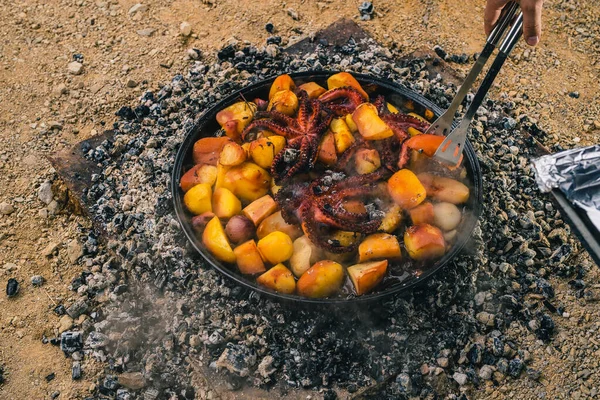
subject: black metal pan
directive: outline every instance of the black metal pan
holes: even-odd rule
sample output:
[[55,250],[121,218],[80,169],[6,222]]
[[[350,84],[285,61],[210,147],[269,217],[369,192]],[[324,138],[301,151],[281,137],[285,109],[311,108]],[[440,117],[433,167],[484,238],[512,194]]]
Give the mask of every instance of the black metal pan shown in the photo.
[[[183,192],[179,187],[180,178],[192,165],[192,150],[194,143],[202,137],[212,136],[221,128],[216,121],[216,113],[242,99],[267,98],[274,77],[249,86],[233,93],[202,114],[187,134],[177,154],[173,170],[171,186],[175,211],[180,224],[191,244],[210,265],[242,286],[280,300],[298,302],[308,305],[320,305],[329,304],[342,305],[370,303],[408,291],[448,265],[453,258],[462,250],[469,240],[475,227],[481,210],[482,198],[482,177],[478,161],[473,148],[468,141],[465,149],[463,163],[466,169],[468,179],[471,183],[471,195],[466,205],[469,212],[465,213],[455,245],[440,259],[423,271],[422,275],[397,282],[367,295],[318,299],[312,299],[294,295],[281,294],[256,284],[253,278],[248,278],[239,273],[235,267],[229,266],[214,258],[205,248],[194,232],[191,223],[191,214],[187,212],[183,204]],[[422,115],[426,108],[434,112],[436,119],[444,111],[421,95],[393,82],[366,75],[352,74],[363,87],[372,89],[374,94],[382,94],[393,104],[402,104],[408,100],[412,100],[416,113]],[[289,74],[297,84],[314,81],[326,87],[326,79],[337,71],[309,72]]]

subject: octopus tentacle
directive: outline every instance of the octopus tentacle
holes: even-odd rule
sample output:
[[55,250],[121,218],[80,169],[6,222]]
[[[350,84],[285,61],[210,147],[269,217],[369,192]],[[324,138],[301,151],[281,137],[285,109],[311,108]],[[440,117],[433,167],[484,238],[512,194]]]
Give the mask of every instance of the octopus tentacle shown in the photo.
[[[329,90],[319,97],[319,100],[331,111],[338,116],[342,116],[353,112],[358,105],[362,104],[365,100],[361,93],[357,90],[348,86],[346,87],[342,87]],[[340,103],[333,103],[339,100],[343,101]]]
[[376,108],[379,114],[380,115],[385,114],[387,110],[389,112],[387,109],[385,100],[384,96],[380,95],[376,97],[376,98],[372,103]]
[[280,112],[275,110],[272,110],[268,112],[270,118],[274,121],[280,124],[289,128],[292,128],[296,130],[300,130],[301,128],[297,121],[293,118]]
[[285,137],[289,137],[294,136],[294,131],[287,127],[282,126],[272,120],[266,119],[259,119],[251,122],[242,132],[241,136],[244,141],[247,139],[249,133],[253,130],[257,128],[261,128],[269,130],[277,134]]

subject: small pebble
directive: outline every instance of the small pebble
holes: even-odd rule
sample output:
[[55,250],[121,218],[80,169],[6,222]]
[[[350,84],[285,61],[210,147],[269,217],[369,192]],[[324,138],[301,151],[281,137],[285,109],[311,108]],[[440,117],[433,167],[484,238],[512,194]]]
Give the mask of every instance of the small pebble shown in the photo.
[[40,275],[35,275],[31,277],[31,282],[33,286],[40,286],[44,283],[45,279]]
[[72,62],[70,62],[67,66],[67,70],[70,74],[75,75],[80,75],[83,71],[83,66],[80,62],[74,61]]
[[186,22],[182,22],[180,26],[180,32],[182,36],[186,37],[190,36],[192,31],[192,27],[190,23]]
[[12,214],[15,210],[13,206],[9,203],[5,202],[1,203],[0,204],[0,214],[4,215],[8,215]]

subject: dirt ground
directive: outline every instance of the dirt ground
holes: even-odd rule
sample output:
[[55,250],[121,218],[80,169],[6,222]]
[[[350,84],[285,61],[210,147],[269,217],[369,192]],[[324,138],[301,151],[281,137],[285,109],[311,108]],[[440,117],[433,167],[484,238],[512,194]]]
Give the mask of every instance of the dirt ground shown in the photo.
[[[206,60],[215,57],[216,51],[233,38],[262,46],[269,35],[264,27],[268,21],[274,24],[276,33],[290,44],[343,17],[353,18],[383,44],[399,48],[406,52],[441,45],[449,54],[472,54],[481,50],[485,39],[482,30],[483,0],[437,0],[374,1],[376,16],[372,21],[359,21],[357,1],[330,0],[316,1],[301,0],[244,2],[231,0],[143,1],[144,7],[130,13],[134,0],[24,0],[0,3],[0,203],[6,203],[0,221],[0,367],[4,367],[6,383],[0,385],[0,399],[45,398],[59,390],[61,399],[82,398],[93,388],[96,370],[88,367],[81,381],[71,381],[71,361],[63,356],[58,347],[42,343],[42,336],[53,337],[71,321],[61,320],[51,311],[61,299],[68,300],[72,293],[67,289],[71,279],[81,271],[82,260],[77,261],[79,236],[90,225],[84,217],[58,211],[55,203],[45,204],[38,197],[38,186],[56,175],[45,156],[91,136],[111,125],[120,106],[132,103],[147,89],[155,89],[190,64],[187,49],[198,48]],[[515,101],[519,114],[527,114],[551,134],[553,143],[566,148],[600,142],[600,34],[599,30],[600,4],[589,0],[547,0],[542,43],[534,50],[521,44],[499,78],[491,96]],[[582,381],[576,398],[588,398],[597,390],[578,374],[583,367],[598,371],[600,355],[598,336],[599,307],[576,299],[567,283],[556,285],[558,299],[564,304],[571,317],[557,320],[562,346],[537,345],[532,364],[544,373],[541,382],[546,398],[565,398],[564,382]],[[477,398],[538,398],[540,387],[518,380],[478,391]],[[14,277],[22,284],[18,298],[8,299],[3,291],[8,279]],[[83,56],[83,70],[77,76],[68,71],[68,63]],[[180,34],[180,23],[191,23],[192,35],[186,38]],[[42,275],[47,282],[39,288],[30,284],[33,275]],[[536,342],[534,337],[524,334],[514,340]],[[586,277],[589,284],[599,284],[598,274]],[[45,378],[53,372],[56,377],[49,381]],[[290,8],[300,16],[292,19]],[[463,70],[468,67],[452,64],[456,69]]]

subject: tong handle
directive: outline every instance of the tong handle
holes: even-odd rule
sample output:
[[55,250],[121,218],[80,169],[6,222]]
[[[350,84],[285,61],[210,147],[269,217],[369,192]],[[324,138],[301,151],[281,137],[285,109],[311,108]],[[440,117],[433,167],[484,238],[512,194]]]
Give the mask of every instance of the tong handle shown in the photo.
[[473,100],[463,119],[470,122],[486,96],[501,68],[512,50],[522,35],[523,17],[522,13],[519,13],[512,26],[499,48],[499,53],[488,71],[475,95]]
[[487,39],[487,43],[497,46],[505,31],[514,18],[519,7],[516,1],[510,1],[504,8],[502,14],[491,32]]
[[503,12],[488,38],[485,46],[463,83],[460,87],[452,102],[445,113],[449,115],[453,118],[460,105],[484,67],[495,48],[513,19],[519,7],[516,2],[512,1],[504,8]]

